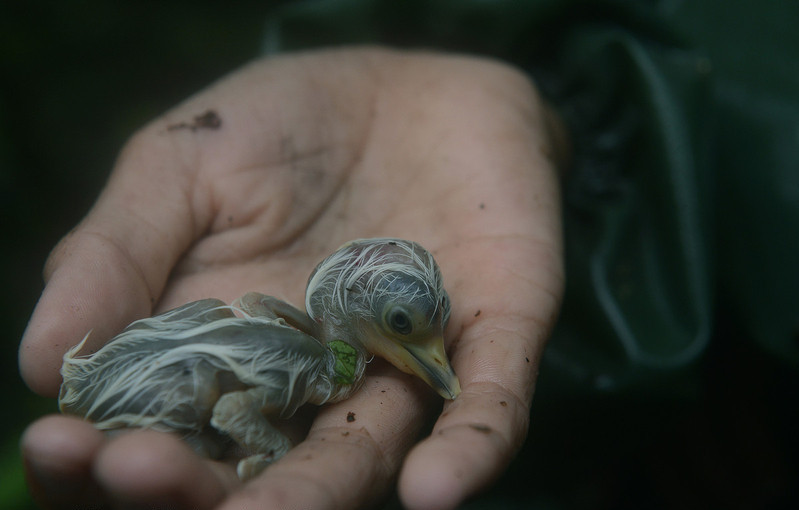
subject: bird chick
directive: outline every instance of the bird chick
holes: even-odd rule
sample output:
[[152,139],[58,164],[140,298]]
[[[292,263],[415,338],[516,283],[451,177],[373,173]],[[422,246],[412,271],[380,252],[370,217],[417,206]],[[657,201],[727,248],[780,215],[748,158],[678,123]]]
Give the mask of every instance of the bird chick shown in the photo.
[[445,398],[454,399],[461,390],[444,350],[443,331],[451,310],[439,268],[430,253],[416,243],[397,239],[368,239],[349,242],[317,265],[306,287],[306,313],[274,297],[251,291],[230,305],[215,299],[200,300],[131,324],[93,355],[79,355],[88,336],[64,355],[59,407],[63,413],[81,416],[106,431],[140,426],[179,434],[200,453],[217,458],[231,439],[244,454],[237,467],[240,478],[249,479],[290,450],[290,440],[273,426],[272,420],[289,418],[305,403],[320,405],[348,398],[362,383],[366,362],[373,354],[384,358],[402,371],[419,376]]

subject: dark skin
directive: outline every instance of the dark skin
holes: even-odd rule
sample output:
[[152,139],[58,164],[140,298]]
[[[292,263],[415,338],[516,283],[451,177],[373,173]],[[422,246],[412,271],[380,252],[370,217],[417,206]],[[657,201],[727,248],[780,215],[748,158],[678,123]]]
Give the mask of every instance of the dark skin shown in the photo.
[[[199,298],[218,297],[228,302],[253,289],[302,304],[305,281],[316,263],[348,239],[389,236],[416,240],[435,254],[451,297],[453,312],[447,332],[450,356],[464,392],[454,401],[443,403],[426,385],[384,363],[371,364],[362,390],[345,402],[320,408],[306,437],[286,456],[248,484],[240,484],[231,465],[201,458],[173,435],[139,430],[110,439],[77,418],[48,416],[29,426],[22,443],[31,488],[38,502],[52,508],[105,504],[112,507],[167,506],[174,508],[358,508],[378,504],[395,485],[407,508],[449,509],[488,485],[501,473],[524,441],[540,354],[558,311],[563,284],[560,221],[556,169],[563,148],[554,120],[525,76],[503,65],[473,58],[369,49],[350,49],[293,55],[255,62],[184,102],[137,133],[122,151],[107,185],[87,217],[55,248],[45,268],[46,288],[34,312],[20,348],[20,367],[27,384],[40,395],[57,396],[61,355],[91,330],[94,349],[131,321]],[[212,110],[222,123],[193,129],[169,129],[194,120]],[[420,440],[423,424],[436,421],[431,436]]]

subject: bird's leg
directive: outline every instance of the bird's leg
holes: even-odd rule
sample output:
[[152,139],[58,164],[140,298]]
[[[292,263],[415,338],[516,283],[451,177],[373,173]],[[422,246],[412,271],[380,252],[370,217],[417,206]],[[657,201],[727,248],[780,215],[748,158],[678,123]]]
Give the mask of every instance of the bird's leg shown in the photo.
[[264,411],[268,410],[268,391],[264,388],[252,388],[248,390],[226,393],[220,398],[214,407],[211,425],[218,430],[228,435],[247,452],[257,452],[241,460],[236,468],[241,480],[252,478],[270,464],[284,455],[292,447],[289,439],[271,425],[264,415]]
[[272,296],[266,295],[256,292],[250,292],[239,298],[235,304],[237,306],[250,315],[270,318],[275,319],[282,318],[290,325],[316,338],[319,338],[319,326],[303,311],[283,301]]

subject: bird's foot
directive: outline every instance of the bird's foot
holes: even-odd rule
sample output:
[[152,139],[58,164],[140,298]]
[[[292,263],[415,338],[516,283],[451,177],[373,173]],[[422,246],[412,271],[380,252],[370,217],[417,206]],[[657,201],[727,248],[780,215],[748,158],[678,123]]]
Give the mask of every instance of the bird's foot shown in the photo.
[[247,481],[253,478],[263,471],[267,467],[277,460],[273,453],[268,454],[258,454],[247,457],[239,461],[237,467],[237,473],[240,480]]

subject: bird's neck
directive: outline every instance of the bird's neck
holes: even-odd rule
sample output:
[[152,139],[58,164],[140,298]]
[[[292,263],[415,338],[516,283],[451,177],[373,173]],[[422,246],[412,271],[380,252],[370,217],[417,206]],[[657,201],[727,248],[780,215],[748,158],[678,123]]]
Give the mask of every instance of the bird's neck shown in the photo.
[[358,353],[358,355],[365,358],[370,356],[359,339],[359,321],[355,320],[341,321],[331,314],[325,316],[321,322],[320,335],[319,339],[323,344],[327,345],[335,341],[343,342],[347,344]]
[[350,397],[360,386],[363,380],[367,359],[364,351],[343,340],[334,339],[325,342],[326,352],[326,360],[318,377],[315,389],[315,395],[310,398],[310,402],[318,405],[340,401]]
[[320,400],[324,402],[334,402],[346,399],[356,391],[362,382],[367,361],[371,355],[367,352],[357,337],[357,326],[351,323],[347,324],[340,323],[330,320],[323,320],[319,340],[327,347],[328,359],[324,373],[320,374],[319,388],[321,393],[316,400]]

